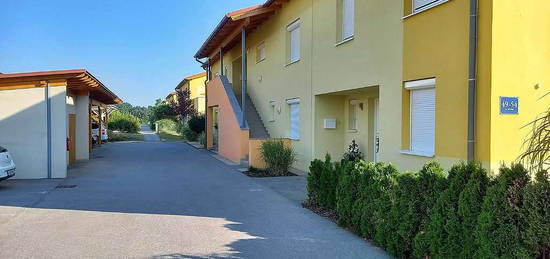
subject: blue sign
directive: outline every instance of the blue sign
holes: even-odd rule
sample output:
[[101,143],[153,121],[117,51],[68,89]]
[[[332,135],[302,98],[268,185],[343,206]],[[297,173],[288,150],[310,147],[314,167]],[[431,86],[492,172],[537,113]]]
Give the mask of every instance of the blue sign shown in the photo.
[[518,114],[519,106],[519,98],[517,97],[502,97],[501,95],[500,100],[500,114]]

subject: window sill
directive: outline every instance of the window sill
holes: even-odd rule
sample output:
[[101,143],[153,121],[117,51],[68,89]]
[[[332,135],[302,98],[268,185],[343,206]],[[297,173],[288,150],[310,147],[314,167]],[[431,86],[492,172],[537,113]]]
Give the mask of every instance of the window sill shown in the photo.
[[256,64],[258,64],[264,61],[266,59],[264,58],[260,60],[258,60],[257,59]]
[[297,60],[296,60],[286,64],[285,67],[287,67],[300,61],[300,59],[299,59]]
[[347,133],[356,133],[359,131],[356,129],[349,129],[348,128]]
[[297,138],[288,137],[288,139],[289,139],[293,141],[298,141],[301,139]]
[[422,9],[415,11],[410,14],[403,17],[401,18],[404,20],[411,17],[424,12],[438,6],[446,3],[452,0],[442,0],[442,1],[432,4],[422,8]]
[[336,47],[351,41],[354,40],[354,36],[351,36],[335,44],[335,48]]
[[401,150],[400,153],[403,154],[417,156],[432,158],[436,156],[435,155],[433,152],[426,152],[410,150]]

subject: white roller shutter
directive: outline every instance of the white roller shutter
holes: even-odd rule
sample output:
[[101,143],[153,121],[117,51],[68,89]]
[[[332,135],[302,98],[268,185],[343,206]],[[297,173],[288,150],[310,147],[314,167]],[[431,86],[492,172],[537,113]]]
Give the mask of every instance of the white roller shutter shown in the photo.
[[299,99],[290,99],[292,100],[287,100],[288,105],[289,103],[290,115],[290,134],[289,138],[294,140],[298,140],[300,137],[300,112]]
[[343,40],[347,39],[353,36],[354,34],[354,4],[355,0],[342,0],[342,36]]
[[411,132],[410,136],[411,138],[411,151],[430,155],[434,155],[435,129],[435,88],[428,88],[424,89],[411,90],[411,103],[410,105],[411,109],[410,115],[411,124],[410,122]]
[[289,30],[290,36],[290,62],[294,62],[299,60],[300,58],[300,21],[298,20],[287,27],[288,32]]

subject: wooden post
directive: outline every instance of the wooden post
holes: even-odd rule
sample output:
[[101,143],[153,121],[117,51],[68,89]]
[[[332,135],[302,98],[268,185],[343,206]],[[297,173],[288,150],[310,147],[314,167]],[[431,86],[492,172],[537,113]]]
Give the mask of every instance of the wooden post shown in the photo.
[[92,150],[93,144],[92,127],[92,104],[91,99],[89,100],[88,115],[89,119],[88,123],[89,133],[89,152],[93,151]]
[[[107,135],[108,138],[108,134],[107,132],[108,128],[109,116],[109,110],[107,106],[105,106],[105,127]],[[109,141],[109,139],[108,139],[104,142],[108,143]]]

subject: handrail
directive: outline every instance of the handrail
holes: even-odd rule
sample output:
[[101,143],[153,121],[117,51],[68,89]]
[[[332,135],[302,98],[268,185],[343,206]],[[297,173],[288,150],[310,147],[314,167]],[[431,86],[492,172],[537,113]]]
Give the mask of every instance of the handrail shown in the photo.
[[[242,110],[240,106],[233,90],[232,84],[229,81],[225,75],[219,75],[220,80],[223,86],[230,103],[235,114],[236,119],[238,120],[243,117],[242,116]],[[244,127],[239,122],[237,123],[241,126],[239,127],[244,130],[248,130],[249,128],[248,123],[245,118],[245,123]]]

